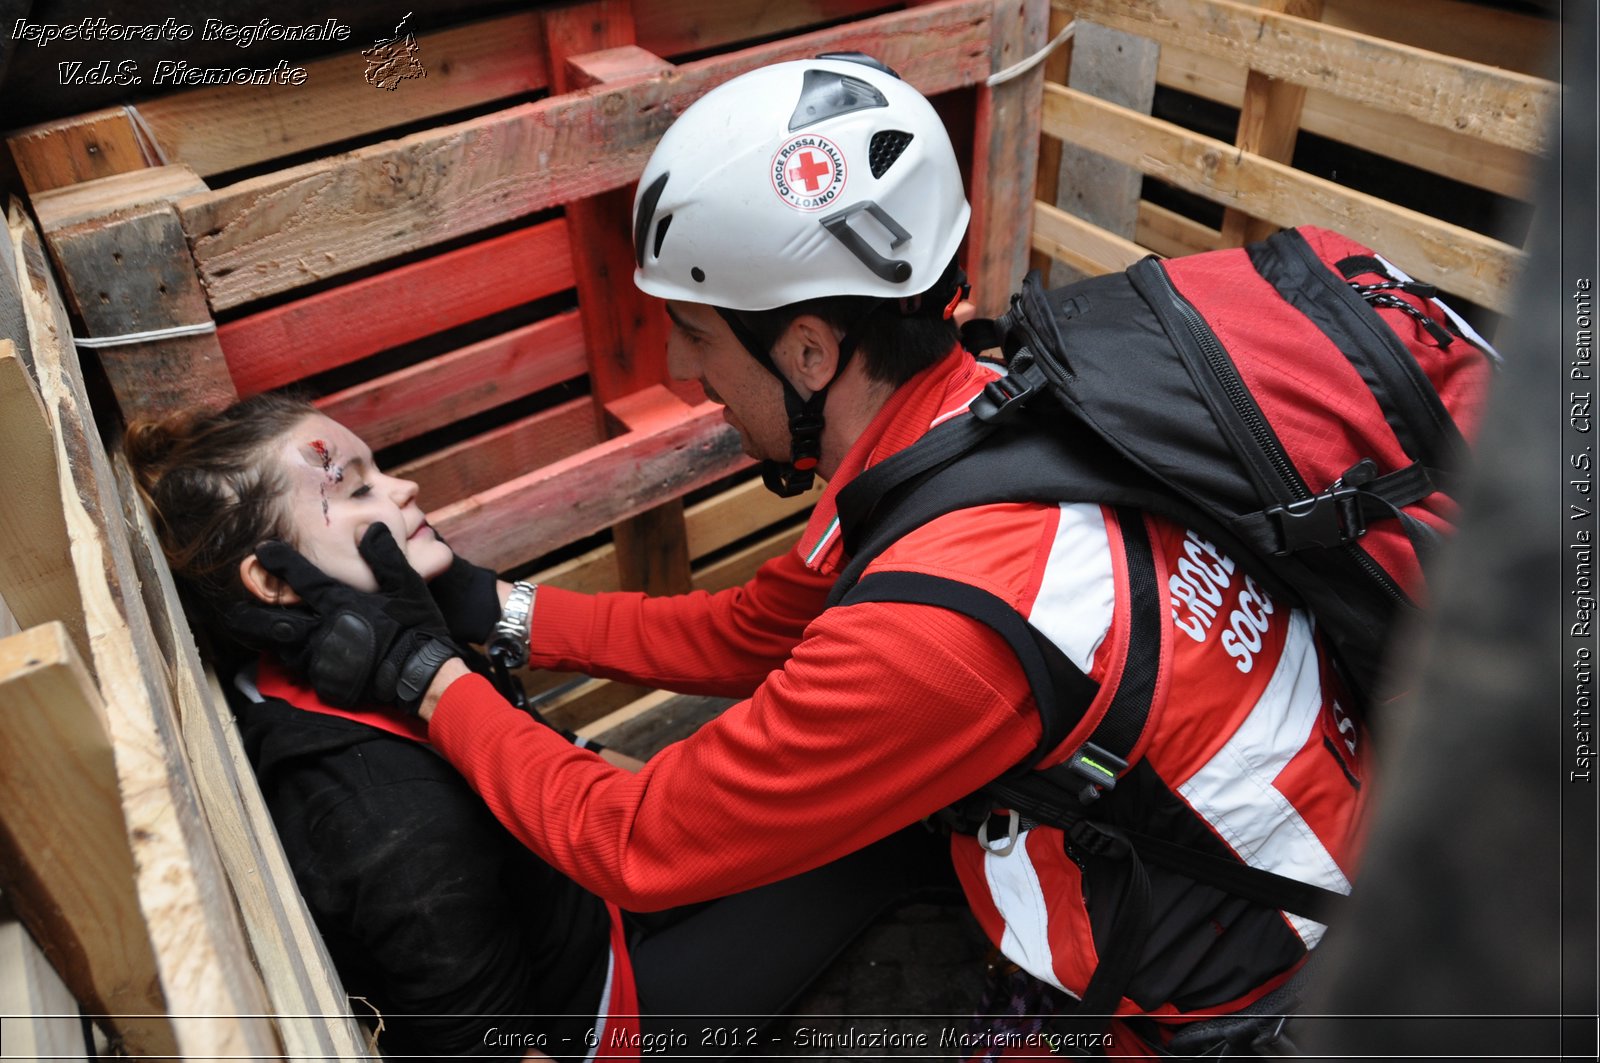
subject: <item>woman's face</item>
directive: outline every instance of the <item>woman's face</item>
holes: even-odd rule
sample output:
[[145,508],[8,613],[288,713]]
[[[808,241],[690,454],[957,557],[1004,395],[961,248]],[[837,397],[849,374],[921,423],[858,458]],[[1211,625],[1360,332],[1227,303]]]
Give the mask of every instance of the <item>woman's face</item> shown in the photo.
[[287,489],[284,501],[294,545],[306,558],[330,576],[360,590],[377,591],[376,579],[359,552],[358,544],[369,527],[377,522],[387,525],[412,566],[425,580],[445,572],[453,560],[452,550],[437,537],[417,502],[417,483],[383,474],[375,465],[369,447],[350,430],[321,414],[310,414],[281,439],[275,455]]

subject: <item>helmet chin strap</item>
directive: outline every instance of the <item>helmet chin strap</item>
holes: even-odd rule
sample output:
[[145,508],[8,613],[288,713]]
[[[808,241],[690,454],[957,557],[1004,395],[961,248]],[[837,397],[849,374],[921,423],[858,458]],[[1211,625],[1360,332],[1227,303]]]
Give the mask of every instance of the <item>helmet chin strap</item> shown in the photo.
[[829,390],[849,361],[855,350],[857,340],[848,334],[840,338],[838,362],[832,379],[807,398],[803,398],[793,384],[777,367],[768,348],[763,345],[736,312],[721,308],[716,308],[745,349],[782,385],[790,439],[790,457],[788,461],[764,460],[760,467],[765,488],[781,497],[793,497],[812,489],[821,451],[821,438],[825,426],[824,409]]

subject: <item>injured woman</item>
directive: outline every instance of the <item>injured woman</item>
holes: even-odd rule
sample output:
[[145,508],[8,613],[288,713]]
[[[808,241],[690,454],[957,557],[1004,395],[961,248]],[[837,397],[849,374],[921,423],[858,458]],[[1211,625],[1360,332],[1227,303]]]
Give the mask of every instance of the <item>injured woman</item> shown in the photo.
[[[730,1024],[716,1017],[776,1015],[877,913],[919,892],[952,886],[942,839],[915,828],[807,874],[701,905],[646,915],[623,912],[550,868],[509,835],[452,767],[428,746],[425,724],[370,705],[325,703],[306,672],[315,620],[292,589],[257,557],[263,543],[286,544],[309,570],[357,589],[379,589],[374,566],[412,570],[427,583],[456,643],[482,645],[498,623],[503,584],[457,558],[426,520],[415,483],[383,473],[363,440],[301,400],[263,394],[214,413],[130,426],[125,444],[194,626],[210,643],[254,770],[299,886],[348,993],[381,1014],[378,1048],[387,1055],[575,1059],[638,1056],[642,1037],[686,1055],[727,1055]],[[319,675],[315,686],[325,692],[337,677]],[[630,763],[611,750],[592,751],[617,763]]]

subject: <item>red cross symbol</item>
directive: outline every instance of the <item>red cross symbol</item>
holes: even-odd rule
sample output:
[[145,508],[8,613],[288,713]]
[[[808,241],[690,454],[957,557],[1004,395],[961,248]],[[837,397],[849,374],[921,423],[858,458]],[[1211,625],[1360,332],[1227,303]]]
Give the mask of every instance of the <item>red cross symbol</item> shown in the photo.
[[831,167],[828,161],[817,159],[809,150],[799,154],[799,165],[790,168],[789,172],[791,181],[804,181],[809,192],[816,192],[821,186],[820,178],[830,173]]

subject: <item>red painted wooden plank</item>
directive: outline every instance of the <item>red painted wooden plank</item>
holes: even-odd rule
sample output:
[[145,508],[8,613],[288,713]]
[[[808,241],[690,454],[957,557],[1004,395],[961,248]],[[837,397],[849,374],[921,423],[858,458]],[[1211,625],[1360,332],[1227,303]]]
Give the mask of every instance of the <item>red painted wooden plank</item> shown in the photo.
[[577,311],[569,311],[344,390],[315,401],[320,410],[357,433],[376,450],[584,374],[587,366],[581,322]]
[[535,469],[562,460],[602,441],[589,398],[578,398],[459,443],[393,469],[395,475],[414,480],[419,484],[421,503],[431,511],[486,490]]
[[652,431],[628,433],[433,512],[429,519],[462,555],[499,570],[521,564],[748,466],[736,433],[723,422],[721,405],[707,403],[689,409],[681,420]]
[[220,326],[218,337],[240,396],[275,388],[378,352],[560,291],[573,285],[565,220],[557,219],[389,271]]

